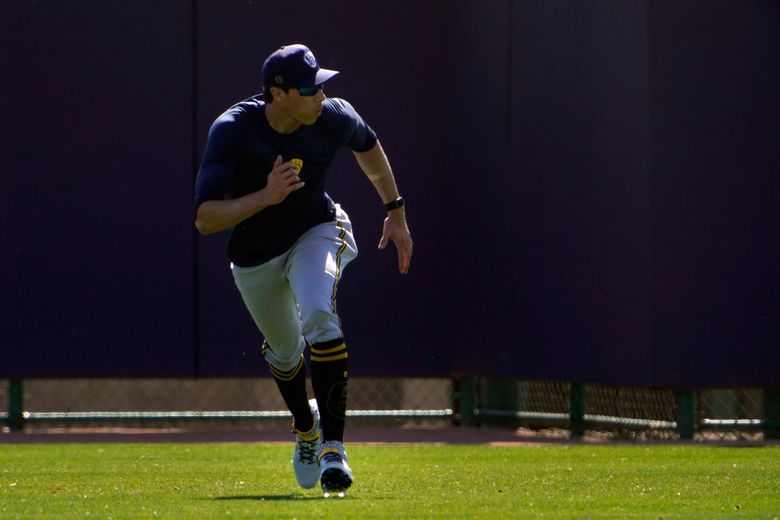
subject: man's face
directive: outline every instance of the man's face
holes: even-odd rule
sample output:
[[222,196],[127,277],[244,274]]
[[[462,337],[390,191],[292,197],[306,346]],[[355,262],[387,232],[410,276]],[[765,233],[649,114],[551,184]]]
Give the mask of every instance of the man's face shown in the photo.
[[291,88],[285,97],[285,106],[287,114],[302,125],[310,125],[314,124],[322,112],[324,100],[326,99],[322,88],[317,88],[312,95],[303,95],[311,92],[311,90]]

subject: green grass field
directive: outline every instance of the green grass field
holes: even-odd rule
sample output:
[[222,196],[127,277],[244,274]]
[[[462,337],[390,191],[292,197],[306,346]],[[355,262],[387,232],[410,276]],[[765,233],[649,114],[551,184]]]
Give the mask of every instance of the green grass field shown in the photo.
[[113,518],[341,518],[646,518],[651,519],[780,518],[780,447],[735,447],[680,445],[561,445],[512,447],[424,445],[356,445],[348,446],[356,482],[345,499],[323,499],[318,490],[300,490],[295,484],[289,462],[291,447],[282,445],[224,444],[60,444],[26,445],[0,444],[0,518]]

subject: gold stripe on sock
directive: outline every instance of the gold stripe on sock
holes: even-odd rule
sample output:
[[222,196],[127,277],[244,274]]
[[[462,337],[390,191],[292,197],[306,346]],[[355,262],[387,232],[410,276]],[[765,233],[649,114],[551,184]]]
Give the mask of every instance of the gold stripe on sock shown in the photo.
[[336,361],[336,360],[348,358],[348,352],[343,352],[343,353],[333,356],[322,357],[320,356],[311,355],[310,359],[314,362],[323,362]]
[[345,349],[346,347],[345,343],[341,343],[341,344],[335,347],[328,349],[319,349],[312,347],[310,349],[312,354],[321,355],[331,354]]
[[303,356],[302,355],[298,363],[291,371],[285,372],[279,370],[269,364],[270,370],[273,376],[277,379],[284,381],[289,381],[293,379],[298,373],[303,366],[304,362]]

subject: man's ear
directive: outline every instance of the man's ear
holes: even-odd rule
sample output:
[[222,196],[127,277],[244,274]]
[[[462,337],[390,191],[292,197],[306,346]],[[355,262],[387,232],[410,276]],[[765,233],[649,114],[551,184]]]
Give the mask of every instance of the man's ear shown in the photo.
[[270,89],[271,94],[274,100],[279,100],[284,99],[287,93],[282,89],[278,87],[273,87],[273,85]]

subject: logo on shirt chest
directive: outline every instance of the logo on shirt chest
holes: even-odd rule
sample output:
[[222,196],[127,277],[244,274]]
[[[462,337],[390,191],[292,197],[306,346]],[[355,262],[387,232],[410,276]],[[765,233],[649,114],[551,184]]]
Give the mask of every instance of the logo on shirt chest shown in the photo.
[[289,162],[296,168],[299,175],[301,171],[303,166],[303,160],[299,158],[292,158]]

